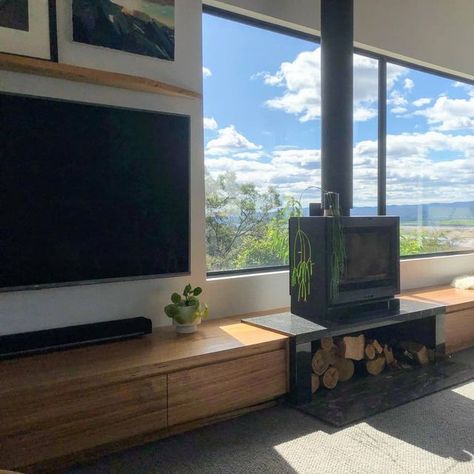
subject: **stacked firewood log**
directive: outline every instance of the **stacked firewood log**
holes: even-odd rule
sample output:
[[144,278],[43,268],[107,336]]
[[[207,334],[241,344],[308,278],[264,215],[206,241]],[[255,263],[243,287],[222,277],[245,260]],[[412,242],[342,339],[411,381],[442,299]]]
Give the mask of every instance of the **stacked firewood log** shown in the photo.
[[339,338],[327,337],[321,339],[320,346],[313,355],[312,362],[312,392],[316,392],[320,386],[330,389],[335,388],[338,383],[350,380],[353,376],[355,371],[362,372],[374,376],[380,375],[385,368],[394,369],[400,368],[400,364],[395,356],[394,352],[404,361],[410,360],[414,363],[424,365],[429,362],[429,351],[424,345],[413,342],[401,342],[394,348],[386,344],[382,344],[376,339],[367,339],[363,333],[357,336],[344,336]]

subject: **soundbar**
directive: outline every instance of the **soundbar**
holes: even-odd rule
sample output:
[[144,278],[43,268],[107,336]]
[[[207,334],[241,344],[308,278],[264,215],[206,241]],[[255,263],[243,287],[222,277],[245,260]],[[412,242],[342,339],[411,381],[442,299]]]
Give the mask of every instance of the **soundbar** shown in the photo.
[[127,339],[152,333],[152,323],[150,319],[143,317],[132,318],[80,325],[30,332],[0,336],[0,359],[4,359],[60,350],[75,347]]

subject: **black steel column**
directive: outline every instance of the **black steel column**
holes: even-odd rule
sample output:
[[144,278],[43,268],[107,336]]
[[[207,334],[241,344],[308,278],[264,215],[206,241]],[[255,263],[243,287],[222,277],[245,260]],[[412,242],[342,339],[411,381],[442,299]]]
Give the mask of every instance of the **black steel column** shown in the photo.
[[350,215],[350,210],[353,206],[353,0],[321,0],[321,85],[322,103],[321,112],[322,188],[326,191],[339,192],[341,212],[345,215]]
[[387,65],[386,60],[383,58],[379,60],[378,89],[378,215],[386,215],[386,144],[387,122]]

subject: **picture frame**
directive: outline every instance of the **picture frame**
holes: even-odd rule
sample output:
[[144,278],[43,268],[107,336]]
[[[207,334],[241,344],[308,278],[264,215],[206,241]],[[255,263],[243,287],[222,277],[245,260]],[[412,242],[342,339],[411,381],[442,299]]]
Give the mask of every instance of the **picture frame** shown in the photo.
[[175,61],[175,0],[104,0],[99,4],[93,0],[72,0],[72,30],[74,42],[91,46],[104,48],[121,53],[130,54],[168,61]]
[[58,57],[56,15],[56,0],[0,0],[0,52],[48,60],[58,62]]

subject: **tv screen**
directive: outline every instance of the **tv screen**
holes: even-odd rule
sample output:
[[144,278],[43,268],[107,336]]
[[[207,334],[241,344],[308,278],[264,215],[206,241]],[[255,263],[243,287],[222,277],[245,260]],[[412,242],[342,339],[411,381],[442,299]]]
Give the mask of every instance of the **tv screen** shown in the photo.
[[4,94],[0,95],[0,288],[7,289],[112,279],[140,278],[189,272],[189,250],[190,118],[185,116]]

